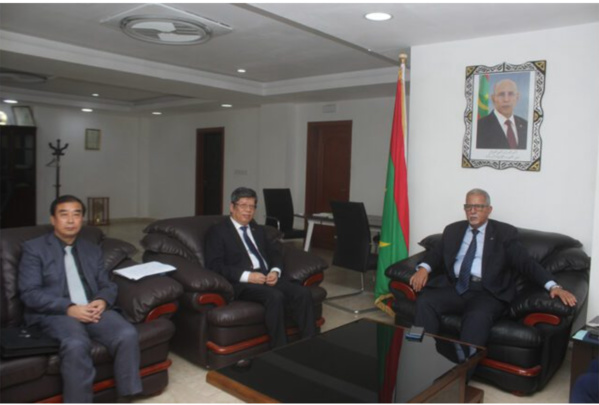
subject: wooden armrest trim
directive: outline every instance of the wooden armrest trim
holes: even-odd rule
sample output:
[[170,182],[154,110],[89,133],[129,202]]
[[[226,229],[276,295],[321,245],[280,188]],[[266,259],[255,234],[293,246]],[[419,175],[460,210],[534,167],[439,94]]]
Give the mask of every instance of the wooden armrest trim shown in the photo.
[[416,300],[416,292],[409,286],[402,282],[396,281],[391,281],[391,288],[393,288],[403,293],[409,300],[414,301]]
[[545,323],[556,326],[560,324],[561,320],[558,316],[550,314],[542,313],[533,313],[526,316],[523,321],[524,324],[530,326],[534,326],[539,323]]
[[[157,373],[168,370],[172,364],[172,362],[170,359],[166,359],[165,361],[145,367],[140,369],[140,375],[142,378]],[[106,380],[100,381],[93,385],[93,392],[95,393],[116,387],[115,379],[111,378]],[[38,403],[63,403],[63,398],[62,394],[60,394],[55,396],[47,398],[37,402]]]
[[167,303],[169,304],[164,304],[157,307],[151,310],[146,317],[144,323],[150,322],[160,317],[161,316],[173,314],[177,311],[178,307],[176,303]]
[[520,376],[529,377],[537,377],[541,372],[543,368],[539,365],[535,366],[531,368],[521,368],[511,364],[505,363],[487,358],[483,358],[485,359],[480,360],[479,365],[495,369],[512,374]]
[[201,305],[205,305],[212,304],[218,306],[216,307],[221,307],[225,305],[226,305],[226,301],[220,294],[216,294],[212,293],[210,294],[202,294],[197,297],[197,303]]
[[306,286],[316,285],[321,282],[322,282],[324,278],[324,274],[323,273],[319,273],[311,276],[307,279],[304,281],[303,285]]
[[[206,344],[207,349],[217,354],[222,355],[226,355],[234,353],[254,347],[268,342],[269,338],[267,334],[231,345],[227,346],[221,346],[209,340]],[[286,328],[286,335],[294,335],[299,333],[298,327]],[[316,321],[316,325],[320,327],[324,324],[325,320],[321,317]]]

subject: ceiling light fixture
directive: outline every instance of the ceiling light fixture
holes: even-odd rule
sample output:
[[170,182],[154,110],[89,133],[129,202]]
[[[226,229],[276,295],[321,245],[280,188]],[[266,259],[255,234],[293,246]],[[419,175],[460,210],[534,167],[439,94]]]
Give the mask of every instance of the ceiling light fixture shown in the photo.
[[240,73],[246,73],[246,69],[239,68],[241,69],[237,69],[237,72]]
[[84,112],[93,112],[93,109],[87,108],[82,108],[81,111]]
[[230,108],[234,106],[231,104],[221,104],[221,107],[226,108]]
[[158,44],[185,45],[199,44],[208,41],[212,36],[212,31],[203,24],[189,20],[177,18],[151,17],[131,17],[121,20],[121,29],[129,36],[136,39]]
[[2,101],[5,103],[10,104],[16,104],[19,102],[16,100],[10,99],[6,99]]
[[152,112],[152,115],[158,115],[156,116],[162,115],[162,112],[159,112],[155,111],[157,112]]
[[392,15],[387,13],[381,12],[372,12],[374,13],[369,13],[364,16],[367,19],[371,21],[375,21],[377,22],[384,21],[388,20],[392,18]]
[[92,96],[94,97],[98,97],[101,95],[97,93],[93,93]]

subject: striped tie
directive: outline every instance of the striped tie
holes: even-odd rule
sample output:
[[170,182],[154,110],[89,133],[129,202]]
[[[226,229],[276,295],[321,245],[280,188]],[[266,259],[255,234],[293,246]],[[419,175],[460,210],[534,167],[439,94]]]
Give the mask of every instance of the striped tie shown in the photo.
[[474,260],[477,247],[477,235],[479,231],[475,229],[472,229],[473,237],[471,242],[464,257],[460,270],[456,287],[457,292],[461,295],[468,290],[471,273],[472,265]]

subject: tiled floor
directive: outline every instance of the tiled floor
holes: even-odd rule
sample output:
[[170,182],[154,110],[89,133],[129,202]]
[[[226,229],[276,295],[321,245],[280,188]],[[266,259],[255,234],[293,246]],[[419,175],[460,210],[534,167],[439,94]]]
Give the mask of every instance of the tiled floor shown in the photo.
[[[206,383],[206,370],[171,352],[172,366],[169,371],[169,384],[167,388],[161,395],[135,401],[142,403],[240,403],[238,399]],[[569,351],[562,366],[545,389],[531,396],[525,397],[518,397],[489,385],[475,381],[470,384],[485,391],[484,402],[491,403],[568,403],[571,352]],[[354,272],[332,267],[325,271],[325,279],[322,285],[327,291],[329,296],[334,296],[350,292],[360,285],[360,275]],[[105,233],[111,237],[126,240],[138,247],[139,251],[135,258],[140,261],[142,249],[139,242],[143,235],[143,229],[149,222],[145,220],[117,222],[110,226],[102,227]],[[358,316],[339,310],[328,305],[323,305],[323,315],[326,321],[321,330],[326,331],[360,318],[369,318],[384,322],[392,323],[392,319],[381,311],[369,312]],[[372,306],[373,298],[372,292],[359,296],[337,300],[337,302],[355,308],[365,308]],[[332,255],[330,251],[314,249],[313,253],[317,254],[330,262]],[[374,272],[366,274],[367,290],[372,290]]]

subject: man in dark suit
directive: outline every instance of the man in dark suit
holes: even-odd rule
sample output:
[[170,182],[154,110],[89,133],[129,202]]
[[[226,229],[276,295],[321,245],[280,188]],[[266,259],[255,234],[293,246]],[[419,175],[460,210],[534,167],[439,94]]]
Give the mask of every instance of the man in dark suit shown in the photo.
[[477,127],[477,136],[476,149],[526,149],[527,145],[527,130],[528,124],[527,120],[513,114],[513,111],[520,98],[516,83],[511,80],[507,79],[499,82],[495,85],[491,98],[495,109],[488,115],[478,120]]
[[117,285],[110,281],[108,272],[104,268],[104,262],[101,250],[97,245],[77,237],[81,229],[85,212],[84,204],[76,197],[67,195],[60,197],[53,202],[50,209],[53,232],[24,243],[18,281],[21,299],[25,306],[24,318],[27,325],[39,325],[46,334],[60,341],[60,368],[63,381],[63,402],[90,403],[93,399],[93,384],[95,373],[91,350],[91,339],[107,347],[114,360],[114,375],[119,396],[130,397],[141,392],[142,388],[139,372],[139,356],[138,335],[136,329],[120,315],[111,309],[117,296]]
[[285,308],[290,309],[301,331],[301,337],[313,337],[316,332],[315,319],[312,296],[309,289],[284,278],[283,258],[278,244],[266,238],[264,227],[257,224],[253,219],[257,202],[256,191],[241,186],[232,192],[230,210],[231,217],[215,225],[207,232],[205,245],[206,267],[224,276],[233,286],[236,299],[258,302],[265,307],[265,320],[270,340],[270,347],[277,347],[286,344],[284,321]]
[[474,189],[467,193],[464,208],[466,215],[466,221],[461,221],[448,225],[445,229],[440,243],[427,253],[410,280],[411,285],[416,292],[421,291],[427,284],[430,274],[444,274],[444,277],[436,277],[436,288],[426,288],[416,301],[415,325],[424,327],[425,331],[434,334],[439,332],[440,317],[445,314],[462,314],[462,326],[460,340],[469,343],[480,346],[486,346],[491,327],[495,321],[506,309],[509,302],[514,298],[516,291],[516,271],[522,273],[546,289],[552,298],[558,297],[565,305],[576,306],[576,297],[553,281],[551,274],[533,259],[517,239],[517,229],[509,224],[487,219],[492,211],[490,198],[486,190]]

